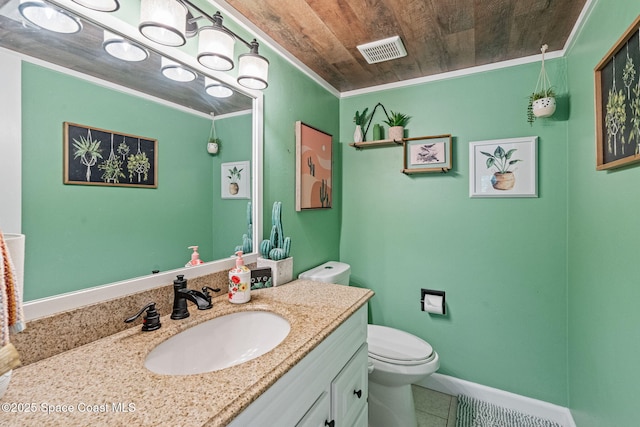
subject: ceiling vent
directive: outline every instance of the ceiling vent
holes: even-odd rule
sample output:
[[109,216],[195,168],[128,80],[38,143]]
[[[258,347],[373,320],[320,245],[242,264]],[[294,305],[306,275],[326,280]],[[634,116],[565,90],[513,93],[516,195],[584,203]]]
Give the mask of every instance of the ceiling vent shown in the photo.
[[388,38],[356,46],[369,64],[371,64],[391,60],[403,57],[407,55],[407,53],[402,41],[399,36],[395,36]]

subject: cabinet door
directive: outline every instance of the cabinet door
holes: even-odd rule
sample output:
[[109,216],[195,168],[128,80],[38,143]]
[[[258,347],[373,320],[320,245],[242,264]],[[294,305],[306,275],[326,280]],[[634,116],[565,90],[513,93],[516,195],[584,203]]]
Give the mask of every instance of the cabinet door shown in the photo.
[[296,425],[296,427],[324,427],[325,425],[329,425],[332,420],[331,417],[329,393],[328,391],[324,391],[304,416]]
[[363,407],[360,413],[353,424],[352,427],[368,427],[368,405],[364,407]]
[[361,414],[361,410],[367,407],[368,389],[368,375],[367,364],[368,358],[366,342],[355,354],[340,373],[334,380],[331,385],[332,411],[335,421],[336,427],[350,427],[355,425],[356,418]]

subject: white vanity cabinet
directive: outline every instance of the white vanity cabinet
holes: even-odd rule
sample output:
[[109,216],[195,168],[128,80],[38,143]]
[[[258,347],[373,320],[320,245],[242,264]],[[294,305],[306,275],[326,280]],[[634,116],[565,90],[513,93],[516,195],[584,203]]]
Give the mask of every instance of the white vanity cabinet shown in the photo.
[[365,304],[330,335],[228,425],[232,427],[263,426],[267,425],[311,427],[367,427],[368,372],[367,367],[367,312]]

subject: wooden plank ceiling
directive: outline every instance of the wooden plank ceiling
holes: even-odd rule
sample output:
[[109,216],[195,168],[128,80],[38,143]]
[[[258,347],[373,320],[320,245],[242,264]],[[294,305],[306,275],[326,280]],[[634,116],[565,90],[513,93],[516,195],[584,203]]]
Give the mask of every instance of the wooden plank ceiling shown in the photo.
[[[539,54],[542,44],[548,44],[549,51],[562,50],[587,0],[226,0],[229,4],[290,53],[340,92],[406,80]],[[390,37],[400,35],[407,50],[407,57],[369,65],[357,49],[357,45]]]

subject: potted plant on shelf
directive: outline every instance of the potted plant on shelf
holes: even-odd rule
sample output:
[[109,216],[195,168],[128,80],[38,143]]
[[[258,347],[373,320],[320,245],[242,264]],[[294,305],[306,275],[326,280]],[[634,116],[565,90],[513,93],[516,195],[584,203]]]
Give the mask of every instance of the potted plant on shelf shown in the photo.
[[555,93],[551,86],[550,81],[545,69],[544,55],[549,46],[545,44],[541,47],[542,57],[542,64],[536,87],[532,94],[529,97],[527,111],[527,120],[530,125],[532,125],[536,118],[550,117],[556,111],[556,104]]
[[397,141],[401,141],[404,136],[404,128],[410,119],[411,117],[407,115],[401,113],[395,112],[391,109],[391,113],[387,120],[383,120],[389,127],[388,135],[391,140]]
[[493,154],[482,151],[480,152],[487,157],[486,164],[487,169],[495,167],[497,171],[496,171],[491,179],[491,182],[494,189],[499,190],[509,190],[513,188],[515,184],[515,174],[510,169],[513,165],[523,160],[517,159],[511,160],[511,158],[517,149],[510,149],[509,151],[505,151],[501,146],[497,146]]
[[363,142],[364,138],[362,127],[366,124],[368,108],[365,108],[361,114],[357,110],[353,119],[353,120],[356,125],[356,128],[354,134],[354,142]]

